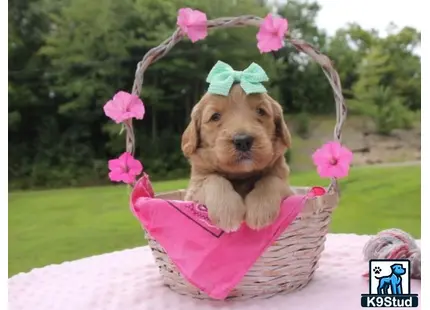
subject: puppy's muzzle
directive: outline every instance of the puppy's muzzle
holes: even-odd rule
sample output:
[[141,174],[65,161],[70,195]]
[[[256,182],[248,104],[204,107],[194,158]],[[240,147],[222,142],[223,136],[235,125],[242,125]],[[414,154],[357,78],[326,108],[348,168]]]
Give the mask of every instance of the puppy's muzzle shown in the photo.
[[251,136],[247,134],[238,134],[233,137],[233,143],[235,147],[236,150],[242,152],[247,152],[251,150],[254,141],[254,137]]

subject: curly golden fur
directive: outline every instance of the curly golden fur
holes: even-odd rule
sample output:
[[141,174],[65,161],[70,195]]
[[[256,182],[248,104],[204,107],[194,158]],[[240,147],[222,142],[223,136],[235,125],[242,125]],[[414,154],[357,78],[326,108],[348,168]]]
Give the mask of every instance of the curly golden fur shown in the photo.
[[267,94],[256,94],[246,95],[237,83],[232,88],[228,97],[206,93],[194,107],[191,116],[191,120],[182,137],[182,151],[191,163],[191,178],[185,199],[195,201],[206,205],[212,222],[226,232],[237,230],[244,220],[250,228],[260,229],[272,223],[278,217],[281,200],[293,193],[288,184],[289,168],[283,155],[291,144],[291,136],[284,120],[281,105]]

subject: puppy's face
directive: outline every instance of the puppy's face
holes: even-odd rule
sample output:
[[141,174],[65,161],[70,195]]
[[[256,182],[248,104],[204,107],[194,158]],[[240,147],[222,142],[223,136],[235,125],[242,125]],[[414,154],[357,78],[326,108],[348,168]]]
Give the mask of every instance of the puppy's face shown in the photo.
[[260,171],[267,167],[283,154],[290,145],[290,134],[283,119],[281,106],[267,94],[256,94],[246,95],[240,86],[235,84],[227,97],[206,93],[193,109],[190,122],[182,137],[182,149],[185,156],[190,159],[192,165],[203,169],[232,174],[248,174],[254,171]]

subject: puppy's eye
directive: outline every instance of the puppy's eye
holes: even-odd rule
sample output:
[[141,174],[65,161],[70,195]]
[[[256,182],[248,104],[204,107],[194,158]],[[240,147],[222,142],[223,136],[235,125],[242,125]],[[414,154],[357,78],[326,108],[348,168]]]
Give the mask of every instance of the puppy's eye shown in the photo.
[[212,115],[210,119],[210,121],[214,121],[215,122],[220,120],[221,116],[221,114],[219,113],[216,113],[212,114]]
[[266,111],[264,109],[260,108],[259,108],[256,110],[258,115],[262,116],[266,115]]

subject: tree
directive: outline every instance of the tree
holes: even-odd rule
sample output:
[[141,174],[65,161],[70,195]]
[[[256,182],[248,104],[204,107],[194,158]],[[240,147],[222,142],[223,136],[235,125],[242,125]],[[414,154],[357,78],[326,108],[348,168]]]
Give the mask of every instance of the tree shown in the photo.
[[404,104],[404,99],[393,90],[391,76],[396,73],[396,69],[390,61],[390,56],[386,54],[380,47],[373,47],[362,61],[358,69],[359,77],[358,81],[353,87],[354,99],[349,101],[350,109],[354,112],[368,116],[375,122],[378,133],[385,134],[389,134],[394,128],[407,128],[411,126],[413,121],[413,114]]
[[396,93],[404,99],[405,103],[410,109],[415,110],[420,109],[421,103],[421,58],[415,53],[415,49],[420,46],[421,40],[421,33],[415,29],[410,27],[405,27],[396,33],[397,29],[394,24],[391,32],[385,39],[381,41],[381,46],[386,54],[389,55],[391,63],[396,67],[395,71],[391,78],[391,83],[396,91]]
[[[333,96],[330,86],[318,64],[302,53],[297,51],[294,47],[287,45],[286,48],[277,53],[278,57],[285,63],[285,65],[278,83],[282,86],[282,100],[286,108],[289,113],[300,112],[306,112],[313,113],[333,111]],[[323,50],[326,45],[326,34],[316,26],[316,17],[321,7],[315,2],[306,2],[294,0],[287,2],[284,6],[280,8],[279,13],[289,20],[289,31],[292,37],[302,39],[307,42],[312,44],[317,48]]]
[[44,43],[44,35],[49,28],[49,23],[47,19],[47,10],[44,10],[42,1],[34,0],[32,1],[13,1],[8,4],[8,56],[8,90],[9,104],[8,108],[9,146],[8,150],[9,160],[9,178],[18,179],[24,175],[31,176],[23,182],[22,186],[32,186],[32,180],[39,178],[37,168],[30,163],[35,159],[39,160],[44,147],[43,143],[39,143],[42,127],[47,125],[44,119],[38,118],[51,108],[49,77],[49,61],[43,57],[38,56],[37,52]]

